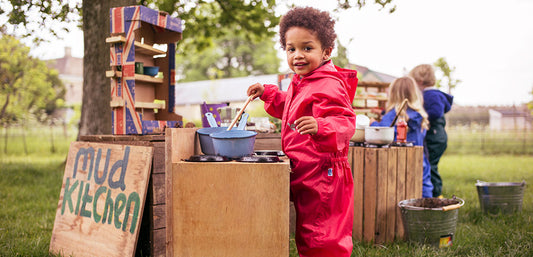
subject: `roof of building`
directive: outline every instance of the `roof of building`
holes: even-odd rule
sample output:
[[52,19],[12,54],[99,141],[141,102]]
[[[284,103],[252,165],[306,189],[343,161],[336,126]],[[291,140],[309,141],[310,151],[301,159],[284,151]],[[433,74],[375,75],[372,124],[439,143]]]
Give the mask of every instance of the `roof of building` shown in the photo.
[[501,114],[502,116],[507,117],[526,117],[526,118],[531,116],[530,112],[528,110],[524,110],[513,108],[500,108],[496,109],[490,109],[489,112],[496,112]]
[[350,64],[349,67],[358,71],[359,75],[361,81],[368,82],[384,82],[389,83],[393,81],[396,77],[391,75],[372,70],[367,67],[355,64]]
[[83,77],[83,58],[73,57],[71,54],[71,48],[66,46],[64,57],[55,59],[46,60],[48,67],[57,69],[60,75],[67,75]]

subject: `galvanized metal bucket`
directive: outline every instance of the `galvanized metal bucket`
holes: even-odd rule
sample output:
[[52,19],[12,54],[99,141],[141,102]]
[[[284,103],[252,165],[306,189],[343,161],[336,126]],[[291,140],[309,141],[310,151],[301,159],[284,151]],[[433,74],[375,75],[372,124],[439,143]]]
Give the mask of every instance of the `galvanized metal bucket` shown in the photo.
[[515,182],[484,182],[478,180],[476,185],[481,208],[482,211],[487,214],[496,214],[500,213],[505,214],[511,214],[522,210],[523,197],[525,185],[525,181],[517,183]]
[[[440,248],[452,246],[453,239],[455,234],[458,217],[458,209],[465,204],[463,199],[455,198],[459,203],[443,207],[433,208],[417,207],[415,203],[422,199],[412,199],[400,201],[398,204],[401,210],[404,227],[408,241],[431,245]],[[441,199],[444,200],[451,200],[449,199]]]

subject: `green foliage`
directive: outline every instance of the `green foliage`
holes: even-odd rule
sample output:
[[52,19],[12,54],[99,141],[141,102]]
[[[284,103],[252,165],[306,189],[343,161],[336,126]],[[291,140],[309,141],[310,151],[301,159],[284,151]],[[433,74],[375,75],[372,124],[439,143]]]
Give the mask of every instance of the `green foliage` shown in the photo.
[[252,41],[248,40],[243,32],[226,29],[227,33],[220,37],[215,39],[213,45],[207,47],[193,54],[189,53],[186,58],[181,57],[177,59],[176,65],[179,72],[184,78],[179,81],[191,81],[237,77],[252,75],[273,74],[277,73],[280,65],[280,61],[274,46],[275,42],[269,38],[265,38],[261,41]]
[[81,1],[42,0],[0,0],[0,17],[7,18],[7,23],[1,26],[1,30],[6,33],[13,35],[17,34],[23,37],[29,37],[33,38],[35,42],[39,42],[43,40],[41,32],[44,30],[57,37],[60,31],[69,31],[67,24],[76,21],[81,21],[77,15],[80,11],[81,5]]
[[[338,8],[336,9],[349,9],[355,7],[359,8],[360,9],[366,5],[366,0],[356,0],[358,1],[352,0],[337,0],[338,2]],[[393,13],[396,9],[396,5],[393,4],[394,0],[374,0],[374,4],[380,5],[382,9],[384,9],[388,8],[389,13]]]
[[435,86],[438,88],[442,88],[446,87],[448,89],[448,93],[451,94],[452,90],[461,82],[461,80],[453,78],[453,74],[456,68],[454,67],[451,68],[444,57],[440,57],[434,64],[435,67],[442,73],[442,77],[437,79]]
[[178,51],[180,55],[194,54],[198,51],[213,45],[213,40],[222,37],[229,31],[241,31],[247,40],[260,40],[273,37],[275,33],[273,30],[279,22],[279,18],[275,14],[276,1],[272,0],[257,0],[243,1],[239,0],[191,1],[163,0],[147,0],[141,2],[148,6],[155,5],[160,10],[165,11],[174,16],[178,17],[184,21],[183,39],[178,44]]
[[348,66],[350,63],[348,57],[348,51],[346,47],[342,45],[338,39],[337,38],[336,47],[336,56],[335,56],[331,58],[334,64],[342,68],[348,68]]
[[0,39],[0,123],[7,125],[19,122],[28,119],[36,119],[42,122],[49,118],[53,111],[61,105],[66,90],[63,84],[59,78],[56,70],[50,70],[44,62],[29,56],[29,48],[23,45],[14,37],[7,35],[3,35]]

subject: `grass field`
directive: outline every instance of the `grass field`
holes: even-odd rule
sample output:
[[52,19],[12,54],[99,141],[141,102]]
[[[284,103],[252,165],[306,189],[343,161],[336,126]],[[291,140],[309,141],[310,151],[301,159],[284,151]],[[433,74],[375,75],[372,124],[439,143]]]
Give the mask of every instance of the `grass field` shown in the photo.
[[[355,242],[353,256],[533,256],[533,187],[526,186],[522,212],[510,215],[486,215],[481,212],[475,185],[477,180],[492,182],[520,182],[524,180],[528,183],[533,182],[533,158],[529,155],[514,156],[510,155],[469,155],[447,154],[442,158],[440,168],[444,183],[444,197],[455,195],[465,200],[465,205],[459,209],[459,219],[452,247],[443,249],[435,249],[427,246],[398,242],[382,245],[374,245],[367,243]],[[49,152],[50,146],[45,144],[51,140],[27,135],[26,139],[31,138],[31,144],[41,143],[40,149],[25,155],[17,143],[18,150],[9,149],[8,154],[0,154],[0,256],[49,256],[48,251],[63,174],[63,165],[70,140],[68,137],[55,143],[57,151],[53,153]],[[291,240],[291,256],[297,256],[293,238]]]

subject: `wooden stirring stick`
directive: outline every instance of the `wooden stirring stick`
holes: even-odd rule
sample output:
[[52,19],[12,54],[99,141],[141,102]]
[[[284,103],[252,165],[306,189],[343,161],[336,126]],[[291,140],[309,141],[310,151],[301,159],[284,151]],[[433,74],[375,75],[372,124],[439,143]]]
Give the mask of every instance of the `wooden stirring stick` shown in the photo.
[[391,124],[390,127],[393,127],[395,124],[401,112],[404,108],[405,105],[407,104],[408,100],[407,98],[403,100],[398,110],[398,111]]
[[249,96],[244,105],[236,116],[233,120],[229,127],[228,127],[227,131],[230,131],[236,123],[241,116],[247,106],[253,98],[254,96],[252,95],[250,96]]

